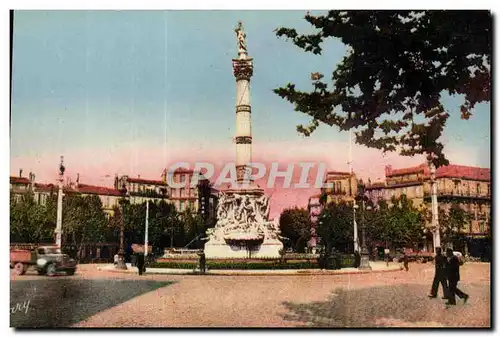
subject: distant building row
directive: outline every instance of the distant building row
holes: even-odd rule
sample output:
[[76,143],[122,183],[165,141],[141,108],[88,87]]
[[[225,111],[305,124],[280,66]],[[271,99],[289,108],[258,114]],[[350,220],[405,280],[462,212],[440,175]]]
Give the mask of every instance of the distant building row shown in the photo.
[[[364,185],[366,196],[375,203],[381,200],[389,202],[393,196],[397,198],[404,194],[419,208],[426,208],[430,210],[431,200],[430,170],[427,164],[422,164],[414,167],[399,169],[394,169],[390,166],[385,167],[385,181],[372,183],[369,179],[367,185],[357,179],[355,173],[343,172],[328,172],[325,182],[334,184],[332,188],[323,188],[320,194],[315,195],[310,198],[308,207],[313,224],[317,222],[317,218],[324,204],[343,200],[351,203],[358,194],[358,185]],[[488,231],[491,214],[491,169],[457,165],[440,166],[436,171],[437,196],[439,208],[449,210],[453,203],[458,203],[460,207],[472,215],[472,219],[464,231],[469,237],[484,237]],[[316,244],[313,238],[311,245]]]
[[[163,200],[174,205],[179,213],[188,210],[195,212],[203,210],[207,216],[214,216],[218,197],[218,191],[212,188],[209,181],[200,176],[196,187],[190,187],[191,182],[198,173],[191,170],[177,169],[173,175],[173,182],[189,182],[183,187],[172,187],[167,184],[166,171],[162,173],[161,180],[151,180],[138,177],[134,178],[125,175],[120,177],[116,176],[113,188],[108,187],[83,184],[79,182],[78,175],[75,183],[67,181],[63,188],[64,194],[76,193],[83,196],[98,195],[103,205],[103,211],[112,216],[114,207],[119,205],[119,200],[126,197],[132,204],[142,203],[148,200],[153,201]],[[23,177],[21,169],[18,176],[10,176],[10,191],[17,197],[29,191],[33,192],[37,202],[43,205],[51,194],[57,194],[58,188],[56,184],[44,184],[35,182],[35,174],[30,173],[28,177]]]

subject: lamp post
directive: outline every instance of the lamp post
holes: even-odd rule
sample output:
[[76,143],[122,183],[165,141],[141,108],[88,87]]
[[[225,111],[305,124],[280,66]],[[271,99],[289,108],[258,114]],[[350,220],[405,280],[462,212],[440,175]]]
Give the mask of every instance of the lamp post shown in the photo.
[[63,184],[65,168],[63,164],[63,156],[61,156],[61,160],[59,168],[60,172],[59,173],[58,188],[57,211],[56,227],[55,234],[56,238],[55,239],[57,248],[61,248],[62,234],[62,214],[63,192]]
[[368,198],[364,194],[364,189],[361,185],[359,188],[359,193],[357,198],[359,202],[354,205],[355,210],[359,208],[358,203],[361,204],[361,218],[362,222],[361,226],[362,232],[361,258],[359,268],[361,270],[370,270],[372,269],[369,262],[369,253],[366,244],[366,229],[365,210],[371,211],[371,206],[364,207]]
[[121,189],[120,191],[122,195],[122,197],[120,201],[122,214],[120,224],[120,245],[118,253],[118,261],[116,267],[118,269],[127,269],[127,267],[125,263],[124,252],[124,218],[125,212],[126,196],[127,190],[125,184],[123,184]]
[[359,252],[359,246],[358,231],[356,219],[356,211],[358,207],[357,203],[356,205],[356,200],[354,200],[353,203],[353,232],[354,250],[355,252]]
[[430,171],[431,193],[431,205],[432,217],[433,239],[433,244],[434,254],[435,252],[436,247],[441,247],[440,229],[438,215],[437,189],[436,178],[436,170],[435,166],[432,161],[435,155],[431,154],[427,158]]

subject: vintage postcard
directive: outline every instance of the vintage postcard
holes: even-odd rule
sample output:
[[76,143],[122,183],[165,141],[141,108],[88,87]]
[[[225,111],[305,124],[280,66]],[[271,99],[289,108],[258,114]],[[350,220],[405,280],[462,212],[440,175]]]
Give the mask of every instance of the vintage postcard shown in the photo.
[[10,328],[301,328],[491,328],[492,194],[491,155],[491,114],[492,12],[485,10],[273,10],[11,10],[10,167]]

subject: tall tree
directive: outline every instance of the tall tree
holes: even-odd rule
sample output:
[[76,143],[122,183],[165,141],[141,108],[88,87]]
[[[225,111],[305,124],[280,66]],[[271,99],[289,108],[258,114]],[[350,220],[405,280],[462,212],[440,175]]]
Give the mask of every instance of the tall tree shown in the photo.
[[97,195],[87,196],[82,196],[78,194],[66,194],[63,198],[63,234],[65,243],[71,243],[78,246],[79,251],[85,242],[92,242],[96,243],[105,241],[106,235],[108,231],[108,221],[102,207],[101,199]]
[[317,233],[321,240],[322,245],[324,245],[329,252],[334,247],[342,251],[347,251],[348,247],[353,241],[353,210],[352,205],[343,202],[338,203],[333,203],[329,204],[323,209],[318,218]]
[[297,131],[308,136],[317,128],[320,122],[343,130],[356,129],[356,143],[388,151],[399,151],[400,155],[433,154],[433,161],[436,166],[449,164],[443,153],[443,145],[438,141],[450,114],[443,107],[441,98],[443,93],[463,95],[464,101],[460,108],[462,119],[468,119],[477,103],[491,100],[492,13],[488,11],[329,11],[326,15],[315,16],[307,14],[304,19],[314,27],[314,33],[301,35],[293,28],[279,28],[276,32],[277,36],[291,39],[294,44],[306,52],[321,54],[323,42],[329,39],[340,39],[348,48],[347,54],[333,72],[330,83],[323,81],[324,75],[317,73],[310,75],[314,89],[310,92],[299,91],[294,84],[289,83],[285,86],[274,90],[276,94],[294,104],[295,110],[313,117],[309,127],[297,126]]
[[459,203],[453,202],[448,210],[441,208],[439,210],[439,222],[440,226],[441,238],[442,243],[446,245],[451,244],[457,240],[461,240],[467,231],[467,225],[469,225],[472,218],[470,214],[461,207]]
[[[157,252],[161,252],[161,248],[168,247],[172,241],[176,246],[184,244],[184,237],[180,238],[178,233],[183,232],[178,228],[181,226],[178,217],[178,213],[173,205],[162,201],[149,203],[148,238],[148,242]],[[147,207],[146,202],[139,204],[131,204],[126,200],[121,207],[116,207],[114,211],[114,215],[110,220],[110,226],[114,228],[117,233],[121,225],[122,217],[124,222],[125,240],[127,246],[134,243],[140,244],[144,244],[145,238],[145,229],[146,213]],[[174,231],[169,231],[172,227]]]
[[203,245],[203,241],[198,240],[205,234],[206,230],[205,224],[201,215],[192,211],[189,207],[187,210],[180,214],[180,221],[182,225],[183,233],[185,237],[185,241],[184,246],[189,244],[189,248],[201,248]]
[[422,240],[424,225],[423,213],[415,207],[412,202],[404,194],[399,198],[392,197],[390,206],[386,202],[379,203],[373,215],[374,225],[369,233],[373,235],[370,239],[376,241],[385,243],[389,245],[412,247],[416,246]]
[[304,252],[308,242],[311,237],[311,223],[307,209],[295,207],[293,208],[286,209],[280,214],[279,224],[282,236],[286,237],[288,240],[284,241],[285,248],[291,248],[297,252]]
[[41,205],[35,202],[34,195],[31,191],[19,197],[19,201],[11,192],[10,203],[10,242],[27,243],[41,243],[52,242],[55,228],[55,217],[51,218],[49,210],[46,205]]

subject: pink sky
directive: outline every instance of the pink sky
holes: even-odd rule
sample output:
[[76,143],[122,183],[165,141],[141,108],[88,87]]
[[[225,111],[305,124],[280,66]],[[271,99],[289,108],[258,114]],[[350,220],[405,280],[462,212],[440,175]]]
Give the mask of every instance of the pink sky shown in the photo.
[[[208,149],[202,145],[184,143],[171,149],[146,147],[136,144],[130,144],[111,151],[104,149],[93,149],[79,150],[65,154],[66,175],[74,181],[78,172],[82,183],[112,187],[115,174],[159,180],[163,169],[177,162],[190,162],[193,166],[196,161],[212,163],[216,168],[216,175],[210,180],[214,181],[223,165],[234,160],[235,148],[231,143]],[[269,170],[271,162],[278,162],[280,170],[284,170],[289,163],[310,162],[325,163],[328,171],[348,171],[348,142],[318,142],[307,138],[292,142],[280,142],[264,144],[253,144],[253,161],[264,163]],[[373,181],[384,179],[384,167],[389,164],[396,168],[417,165],[423,162],[422,157],[402,157],[394,153],[383,155],[377,150],[353,145],[353,168],[357,175],[365,180],[369,178]],[[23,168],[23,176],[28,176],[29,172],[35,172],[37,182],[55,182],[58,174],[59,154],[46,154],[36,157],[11,157],[11,175],[19,175],[19,169]],[[265,190],[267,195],[271,197],[271,217],[278,217],[284,208],[296,206],[305,207],[310,196],[319,192],[316,188],[299,189],[295,188],[284,189],[279,181],[272,190],[266,187],[266,181],[257,181]],[[462,147],[457,149],[448,148],[448,157],[454,164],[475,165],[473,152]],[[300,168],[297,164],[294,169],[293,181],[298,182],[300,175]],[[313,182],[316,177],[316,168],[310,171],[309,176]]]

